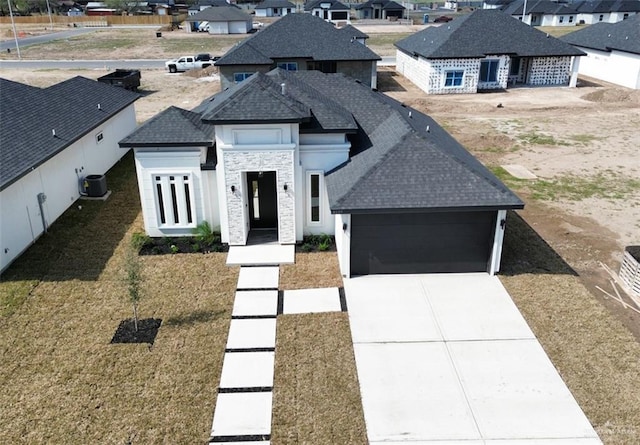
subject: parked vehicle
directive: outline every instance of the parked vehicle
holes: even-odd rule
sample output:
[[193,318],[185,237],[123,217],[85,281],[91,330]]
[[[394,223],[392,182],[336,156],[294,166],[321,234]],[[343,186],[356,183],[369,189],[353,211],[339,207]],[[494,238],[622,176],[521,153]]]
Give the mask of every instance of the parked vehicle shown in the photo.
[[214,61],[218,59],[207,54],[200,54],[196,56],[185,56],[165,62],[165,66],[169,71],[171,73],[181,72],[193,69],[199,69],[208,67],[213,65]]
[[454,19],[453,18],[448,16],[439,16],[432,21],[435,23],[445,23],[449,22]]
[[209,22],[207,21],[202,21],[198,26],[198,32],[208,32],[210,27]]
[[113,72],[102,76],[97,79],[100,82],[123,88],[129,90],[136,91],[140,84],[141,75],[140,70],[117,69]]

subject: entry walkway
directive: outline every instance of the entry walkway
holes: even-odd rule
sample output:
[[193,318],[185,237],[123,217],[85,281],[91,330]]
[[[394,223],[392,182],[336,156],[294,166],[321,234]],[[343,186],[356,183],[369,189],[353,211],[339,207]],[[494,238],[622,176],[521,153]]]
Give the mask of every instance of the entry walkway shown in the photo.
[[250,249],[231,247],[226,264],[241,264],[223,364],[217,400],[212,423],[210,444],[269,444],[271,435],[272,391],[273,387],[276,338],[276,321],[279,314],[337,311],[344,309],[344,294],[337,288],[279,291],[279,263],[293,262],[294,246],[266,245],[245,246]]
[[345,291],[369,443],[421,445],[431,444],[500,445],[546,444],[551,445],[594,445],[602,443],[499,280],[486,274],[439,274],[441,275],[369,276],[345,280]]

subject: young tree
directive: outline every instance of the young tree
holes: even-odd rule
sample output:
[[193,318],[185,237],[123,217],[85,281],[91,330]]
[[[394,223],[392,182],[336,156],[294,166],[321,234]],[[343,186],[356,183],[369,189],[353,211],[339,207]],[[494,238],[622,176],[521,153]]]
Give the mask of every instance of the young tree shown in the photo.
[[142,293],[141,286],[143,277],[142,276],[142,265],[139,258],[137,250],[132,246],[127,249],[125,261],[125,280],[127,287],[129,300],[133,307],[133,315],[135,331],[138,332],[138,304],[142,297]]

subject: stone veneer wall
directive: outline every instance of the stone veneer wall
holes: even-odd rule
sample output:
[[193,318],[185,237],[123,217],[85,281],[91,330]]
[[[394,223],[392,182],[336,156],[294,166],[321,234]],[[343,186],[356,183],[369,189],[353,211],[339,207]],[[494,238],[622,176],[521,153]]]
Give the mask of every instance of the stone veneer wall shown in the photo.
[[529,71],[528,85],[560,85],[564,84],[568,85],[571,75],[571,57],[564,56],[562,57],[540,57],[532,58]]
[[[278,236],[280,244],[294,244],[296,240],[295,231],[295,201],[293,192],[296,188],[294,184],[294,149],[266,151],[235,151],[235,149],[224,150],[223,158],[224,166],[226,203],[228,212],[229,240],[229,245],[244,245],[247,237],[244,205],[248,197],[246,187],[246,179],[241,173],[255,171],[276,171],[276,183],[278,223]],[[231,193],[231,184],[236,187],[235,193]],[[289,186],[288,191],[284,191],[285,182]]]
[[503,89],[507,88],[509,78],[510,64],[510,57],[506,55],[494,55],[492,56],[488,56],[483,60],[499,60],[499,63],[496,82],[484,82],[478,81],[477,88],[482,90],[497,89]]

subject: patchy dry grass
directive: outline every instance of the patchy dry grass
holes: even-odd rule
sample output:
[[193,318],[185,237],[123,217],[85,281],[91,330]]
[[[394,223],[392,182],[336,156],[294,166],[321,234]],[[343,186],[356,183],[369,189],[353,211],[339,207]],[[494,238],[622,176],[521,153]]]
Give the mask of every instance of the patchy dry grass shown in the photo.
[[343,286],[342,277],[340,273],[337,255],[335,251],[317,252],[312,252],[306,253],[296,250],[295,264],[284,265],[280,266],[280,276],[279,287],[283,290],[289,290],[311,288],[340,287]]
[[319,314],[287,315],[278,317],[274,387],[272,444],[367,444],[367,439],[347,313],[323,313]]
[[107,202],[82,202],[82,211],[72,206],[50,231],[6,272],[0,285],[0,294],[4,309],[0,324],[0,380],[3,390],[0,396],[0,443],[203,443],[209,435],[238,270],[225,267],[225,254],[185,254],[142,258],[145,281],[145,295],[140,304],[141,318],[162,318],[163,322],[153,347],[145,345],[111,345],[110,341],[120,321],[132,315],[122,280],[123,255],[132,231],[140,229],[139,207],[131,155],[107,175],[113,194]]
[[500,278],[564,380],[605,444],[617,445],[636,444],[640,433],[640,399],[637,392],[640,387],[640,346],[631,333],[611,313],[607,311],[585,287],[572,269],[518,215],[510,214],[502,264],[507,265]]

